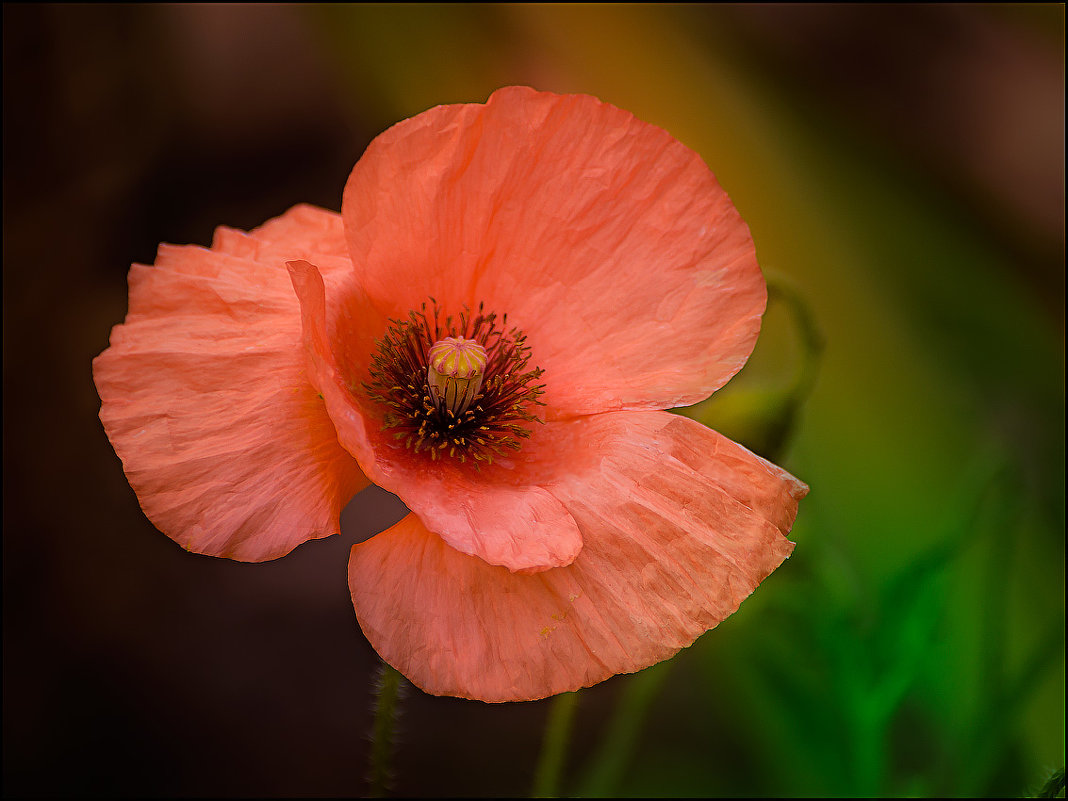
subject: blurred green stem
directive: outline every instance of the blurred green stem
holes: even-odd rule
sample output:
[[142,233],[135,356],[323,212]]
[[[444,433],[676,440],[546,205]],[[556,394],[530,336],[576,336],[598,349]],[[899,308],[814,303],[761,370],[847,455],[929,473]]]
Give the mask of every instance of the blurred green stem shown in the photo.
[[699,403],[678,411],[726,435],[768,459],[776,460],[791,438],[799,411],[815,385],[824,345],[824,340],[808,302],[785,277],[770,272],[766,276],[769,308],[773,305],[782,305],[789,317],[794,338],[797,342],[797,364],[790,369],[790,374],[768,385],[743,379],[740,383]]
[[772,271],[767,271],[766,280],[769,300],[779,300],[790,309],[801,343],[801,361],[789,392],[794,403],[799,406],[809,395],[814,385],[824,345],[824,339],[815,319],[813,312],[804,298],[786,278]]
[[543,743],[536,769],[532,797],[551,798],[557,796],[562,771],[565,759],[575,707],[577,703],[578,691],[559,694],[552,699],[549,711]]
[[612,718],[607,725],[599,747],[592,759],[579,792],[581,797],[612,797],[616,792],[616,788],[630,762],[649,707],[659,692],[674,664],[674,658],[655,665],[629,677],[618,701]]
[[886,734],[890,721],[882,718],[866,716],[856,722],[853,750],[857,787],[861,796],[876,797],[884,793],[885,771]]
[[1064,768],[1062,767],[1053,773],[1038,794],[1038,798],[1056,798],[1064,791],[1065,787]]
[[[985,702],[975,710],[975,722],[970,728],[970,742],[960,755],[960,775],[964,778],[960,787],[964,795],[983,795],[992,777],[998,770],[1006,741],[1012,741],[1007,735],[1017,708],[1009,703],[1009,681],[1004,658],[1009,639],[1008,632],[1009,586],[1004,577],[1011,574],[1011,566],[1016,554],[1015,540],[1012,534],[1023,513],[1021,498],[1024,490],[1006,475],[992,489],[988,501],[990,508],[983,522],[989,550],[984,571],[982,599],[982,649],[978,656],[980,696]],[[971,770],[964,770],[965,764],[975,764]]]
[[392,759],[396,736],[396,726],[403,689],[404,677],[383,660],[378,673],[376,683],[373,726],[371,736],[371,747],[369,763],[369,797],[386,797],[392,778]]

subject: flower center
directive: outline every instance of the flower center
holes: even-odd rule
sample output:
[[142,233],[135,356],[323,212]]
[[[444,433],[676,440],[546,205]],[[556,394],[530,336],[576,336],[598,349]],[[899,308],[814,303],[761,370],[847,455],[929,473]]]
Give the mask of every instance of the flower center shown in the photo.
[[459,416],[469,407],[481,388],[487,358],[485,348],[475,340],[461,337],[446,337],[430,347],[427,374],[428,387],[437,409],[448,409],[452,415]]
[[456,320],[450,315],[442,322],[436,302],[432,300],[433,312],[428,316],[426,304],[402,321],[392,320],[383,338],[379,340],[364,388],[370,398],[384,406],[383,430],[395,430],[394,438],[416,453],[427,451],[432,459],[451,457],[460,461],[489,462],[509,449],[519,450],[521,439],[531,436],[526,425],[538,419],[532,410],[545,387],[535,383],[543,372],[540,368],[527,369],[531,354],[523,333],[516,327],[506,331],[507,314],[498,319],[495,313],[485,313],[482,303],[473,317],[466,308]]

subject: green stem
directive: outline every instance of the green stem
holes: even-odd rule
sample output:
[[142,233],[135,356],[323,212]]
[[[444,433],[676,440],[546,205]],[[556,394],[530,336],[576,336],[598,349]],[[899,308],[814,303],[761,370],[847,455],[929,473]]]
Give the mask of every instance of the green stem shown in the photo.
[[1058,798],[1065,788],[1065,783],[1064,768],[1062,767],[1053,773],[1038,794],[1037,798]]
[[579,795],[583,797],[611,797],[618,792],[617,787],[630,765],[644,728],[647,714],[673,667],[675,660],[671,659],[660,663],[628,677],[621,693],[611,720],[605,728],[600,744],[591,761],[579,790]]
[[790,310],[801,343],[801,362],[795,375],[790,392],[795,403],[799,405],[811,392],[814,385],[824,345],[824,339],[810,307],[802,295],[785,276],[769,271],[766,278],[769,301],[775,299],[784,303]]
[[396,736],[396,724],[399,713],[399,706],[404,694],[404,678],[400,673],[383,661],[379,669],[376,681],[373,724],[371,735],[371,746],[369,762],[369,797],[386,797],[393,778],[391,765]]
[[552,798],[557,796],[569,738],[571,725],[578,697],[578,692],[567,692],[555,696],[551,701],[543,743],[535,773],[533,793],[533,797],[542,798]]

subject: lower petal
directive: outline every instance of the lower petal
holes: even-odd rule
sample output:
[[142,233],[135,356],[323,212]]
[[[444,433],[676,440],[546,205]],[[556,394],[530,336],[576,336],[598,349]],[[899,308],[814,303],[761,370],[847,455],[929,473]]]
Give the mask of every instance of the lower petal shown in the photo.
[[583,548],[572,564],[527,576],[455,551],[411,514],[390,530],[352,548],[349,567],[350,588],[359,623],[375,649],[424,691],[496,702],[535,699],[597,683],[615,674],[638,671],[669,657],[725,618],[790,554],[793,545],[785,538],[807,487],[788,474],[692,420],[660,412],[619,412],[570,421],[570,437],[601,458],[583,460],[572,473],[565,470],[546,488],[569,510],[581,533]]

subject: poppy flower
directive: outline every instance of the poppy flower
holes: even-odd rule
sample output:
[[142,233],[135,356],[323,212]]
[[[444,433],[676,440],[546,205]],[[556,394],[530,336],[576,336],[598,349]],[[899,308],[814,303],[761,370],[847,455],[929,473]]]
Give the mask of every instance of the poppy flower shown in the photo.
[[103,424],[148,519],[187,550],[249,562],[278,558],[303,542],[339,532],[339,512],[370,481],[400,496],[411,512],[395,526],[352,548],[347,576],[359,625],[378,653],[424,691],[495,702],[534,699],[587,686],[668,658],[726,617],[791,553],[787,534],[806,486],[786,472],[693,420],[663,410],[704,400],[742,368],[757,338],[767,293],[748,228],[702,160],[666,132],[595,98],[508,87],[484,103],[439,106],[391,127],[371,143],[347,180],[340,215],[302,204],[248,233],[219,227],[210,248],[161,245],[155,265],[131,267],[129,313],[94,364]]

